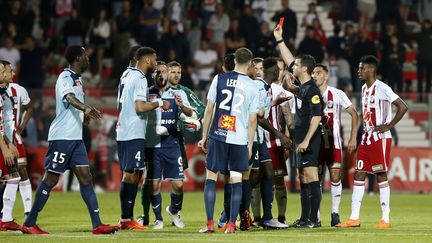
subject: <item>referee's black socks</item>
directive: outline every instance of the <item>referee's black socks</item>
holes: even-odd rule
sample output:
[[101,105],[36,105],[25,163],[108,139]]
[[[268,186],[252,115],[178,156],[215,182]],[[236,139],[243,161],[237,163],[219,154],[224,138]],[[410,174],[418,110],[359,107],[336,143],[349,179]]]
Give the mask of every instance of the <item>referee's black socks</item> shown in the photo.
[[321,198],[322,194],[319,181],[317,181],[309,183],[310,195],[310,203],[311,207],[310,216],[310,220],[315,223],[318,223],[318,211],[320,207]]
[[310,215],[311,208],[310,191],[310,184],[308,183],[301,183],[301,192],[300,190],[301,198],[301,218],[299,218],[303,221],[307,221],[309,219]]

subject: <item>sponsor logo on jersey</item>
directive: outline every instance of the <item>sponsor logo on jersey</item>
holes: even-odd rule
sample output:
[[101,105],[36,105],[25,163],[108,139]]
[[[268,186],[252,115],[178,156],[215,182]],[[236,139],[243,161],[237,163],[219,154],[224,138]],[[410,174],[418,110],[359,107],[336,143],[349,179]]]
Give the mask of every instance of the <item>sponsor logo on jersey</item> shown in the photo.
[[224,129],[225,129],[229,131],[236,131],[236,118],[235,116],[227,115],[222,115],[220,119],[219,118],[218,127]]
[[372,166],[372,171],[378,171],[383,170],[383,166],[381,165],[374,165],[376,166]]

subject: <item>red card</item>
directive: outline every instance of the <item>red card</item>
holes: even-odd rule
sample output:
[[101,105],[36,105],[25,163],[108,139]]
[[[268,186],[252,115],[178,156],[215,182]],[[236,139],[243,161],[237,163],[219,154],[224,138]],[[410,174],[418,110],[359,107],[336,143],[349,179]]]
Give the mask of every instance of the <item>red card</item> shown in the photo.
[[281,17],[279,21],[279,26],[282,27],[283,27],[284,19],[284,17]]

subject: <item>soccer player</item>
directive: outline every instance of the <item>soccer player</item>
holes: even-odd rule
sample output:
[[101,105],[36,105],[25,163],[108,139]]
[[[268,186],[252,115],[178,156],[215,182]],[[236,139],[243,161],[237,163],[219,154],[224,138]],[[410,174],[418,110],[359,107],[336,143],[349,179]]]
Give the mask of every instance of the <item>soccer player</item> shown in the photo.
[[[135,51],[135,55],[136,67],[129,67],[122,75],[119,86],[118,97],[118,104],[119,116],[117,126],[117,134],[118,152],[121,169],[123,173],[122,181],[120,190],[121,212],[121,219],[119,225],[120,229],[137,230],[148,230],[147,227],[139,225],[133,218],[133,209],[138,187],[138,183],[142,176],[145,168],[145,146],[147,119],[147,113],[157,108],[162,107],[168,110],[169,104],[160,100],[149,102],[147,97],[148,85],[145,74],[156,68],[156,60],[157,56],[154,49],[147,47],[141,47]],[[130,56],[133,56],[133,48]],[[133,62],[134,58],[129,60]]]
[[[294,94],[286,90],[282,86],[282,79],[283,81],[286,66],[282,59],[278,58],[277,60],[277,64],[279,68],[279,75],[278,79],[271,83],[272,105],[268,120],[273,127],[290,138],[292,137],[294,119],[291,111],[294,106]],[[278,221],[285,224],[286,220],[285,216],[287,204],[287,192],[284,178],[288,173],[286,165],[286,160],[289,156],[289,148],[284,147],[280,138],[265,130],[264,136],[265,134],[266,141],[273,167],[275,188],[274,193],[278,208]]]
[[330,173],[331,189],[330,188],[332,202],[331,221],[331,225],[332,227],[340,223],[339,214],[339,208],[342,192],[341,175],[342,153],[341,114],[342,109],[346,110],[351,117],[351,132],[348,144],[348,152],[353,153],[357,146],[356,138],[359,122],[359,117],[355,108],[349,99],[343,91],[328,85],[328,71],[327,66],[321,64],[317,64],[314,69],[313,73],[313,77],[321,93],[323,100],[324,112],[321,121],[321,127],[322,139],[319,159],[320,165],[319,169],[320,181],[327,167]]
[[314,228],[322,226],[318,220],[318,211],[320,206],[321,196],[321,192],[318,174],[318,161],[321,139],[319,130],[317,129],[320,123],[322,114],[322,98],[319,89],[311,77],[315,64],[315,59],[309,55],[302,55],[295,58],[285,44],[282,38],[282,28],[278,25],[273,32],[281,52],[283,59],[288,66],[294,59],[293,74],[302,83],[298,87],[293,84],[291,79],[288,79],[287,88],[296,95],[295,105],[296,105],[295,125],[294,142],[296,150],[296,160],[301,186],[301,201],[302,209],[301,218],[292,223],[292,227],[305,228]]
[[287,136],[273,127],[268,120],[269,114],[271,111],[272,95],[271,85],[279,78],[279,68],[275,58],[267,58],[263,60],[255,60],[255,67],[257,75],[256,83],[260,86],[260,90],[264,90],[264,108],[265,114],[258,117],[257,143],[255,145],[256,149],[253,154],[255,155],[254,168],[251,172],[250,178],[252,186],[255,187],[260,183],[260,191],[263,204],[263,211],[262,226],[266,229],[274,229],[287,228],[288,226],[273,219],[271,210],[273,201],[273,196],[274,174],[272,162],[266,142],[264,138],[264,129],[276,137],[282,140],[283,145],[289,147],[290,142]]
[[[172,61],[166,65],[168,69],[168,78],[169,86],[174,90],[181,90],[186,93],[187,99],[191,108],[193,109],[193,113],[191,117],[186,116],[183,112],[180,115],[180,119],[177,121],[178,125],[178,132],[177,134],[181,151],[183,163],[183,170],[187,170],[188,166],[186,151],[184,145],[184,131],[186,130],[190,132],[196,132],[200,129],[201,125],[200,119],[202,119],[205,107],[195,94],[188,88],[180,84],[179,83],[181,79],[181,73],[182,69],[181,64],[175,61]],[[143,222],[143,225],[148,225],[149,221],[149,215],[148,217],[150,202],[150,195],[151,185],[148,183],[144,183],[141,191],[143,210],[143,215],[140,216],[139,220]]]
[[8,80],[12,80],[13,74],[12,66],[6,61],[1,61],[3,71],[1,77],[0,83],[1,107],[0,127],[1,131],[1,135],[0,144],[3,156],[2,161],[0,161],[1,176],[5,179],[6,183],[2,197],[2,215],[0,227],[1,230],[21,230],[21,226],[15,222],[12,216],[13,208],[16,199],[16,195],[20,178],[18,171],[16,158],[18,157],[19,153],[13,143],[14,139],[15,128],[13,106],[13,100],[7,93]]
[[152,185],[150,200],[156,219],[154,225],[154,229],[158,230],[163,229],[161,185],[163,179],[169,180],[171,185],[171,204],[166,207],[166,211],[171,217],[171,224],[183,229],[185,225],[180,216],[180,212],[182,208],[184,171],[182,158],[178,136],[178,122],[182,113],[189,117],[193,115],[193,109],[189,107],[189,103],[185,92],[179,89],[174,89],[169,86],[167,79],[168,72],[167,66],[164,62],[160,62],[157,67],[153,85],[149,90],[149,100],[152,101],[162,100],[170,104],[169,109],[164,111],[157,109],[148,114],[148,121],[147,132],[148,138],[146,146],[146,158],[149,164],[147,183]]
[[18,84],[13,83],[13,78],[14,74],[11,64],[8,65],[10,75],[6,80],[9,84],[7,90],[9,96],[13,99],[14,103],[14,118],[16,130],[14,138],[14,143],[17,148],[19,153],[18,162],[18,170],[21,180],[19,183],[19,189],[23,203],[24,207],[24,221],[29,213],[31,208],[32,202],[32,190],[31,185],[28,174],[26,169],[27,165],[27,160],[25,148],[22,140],[21,135],[22,131],[26,128],[28,122],[32,115],[33,111],[32,104],[26,89]]
[[199,231],[203,233],[209,233],[214,232],[214,225],[213,218],[215,199],[216,180],[219,172],[230,175],[231,195],[230,216],[225,233],[235,233],[235,221],[238,214],[241,201],[242,191],[242,172],[248,171],[248,161],[252,153],[252,145],[257,123],[258,102],[259,94],[255,86],[251,85],[253,81],[246,75],[252,58],[252,54],[250,50],[246,48],[239,48],[235,53],[235,70],[224,74],[216,75],[213,80],[208,93],[208,102],[206,108],[204,117],[202,138],[197,145],[207,152],[206,166],[207,172],[204,193],[204,197],[207,220],[206,226]]
[[102,115],[97,109],[84,103],[83,81],[80,75],[89,67],[89,60],[84,48],[80,46],[74,45],[68,47],[65,52],[66,59],[70,66],[60,74],[56,83],[56,116],[50,127],[48,136],[49,146],[45,162],[45,174],[41,183],[38,187],[35,194],[35,199],[31,210],[22,228],[22,232],[30,234],[48,234],[48,232],[42,230],[36,223],[38,214],[43,208],[49,197],[51,190],[57,183],[61,173],[68,169],[72,169],[79,181],[81,196],[86,204],[91,218],[93,230],[93,234],[110,234],[118,230],[118,226],[111,226],[102,224],[99,215],[99,209],[97,200],[92,183],[92,178],[89,168],[89,162],[82,138],[82,130],[83,122],[100,119]]
[[[365,83],[362,87],[362,99],[363,121],[364,132],[357,152],[357,157],[355,169],[351,214],[348,220],[335,226],[337,227],[360,227],[360,222],[359,218],[361,203],[364,194],[366,173],[371,173],[375,174],[379,185],[380,195],[380,203],[382,211],[382,218],[373,228],[390,228],[390,222],[389,216],[390,210],[390,188],[387,175],[391,142],[391,135],[390,130],[397,124],[407,111],[408,108],[404,101],[396,94],[392,90],[388,85],[377,79],[378,61],[375,56],[365,56],[360,59],[358,74],[360,79]],[[394,117],[392,115],[392,105],[397,106],[397,111]]]

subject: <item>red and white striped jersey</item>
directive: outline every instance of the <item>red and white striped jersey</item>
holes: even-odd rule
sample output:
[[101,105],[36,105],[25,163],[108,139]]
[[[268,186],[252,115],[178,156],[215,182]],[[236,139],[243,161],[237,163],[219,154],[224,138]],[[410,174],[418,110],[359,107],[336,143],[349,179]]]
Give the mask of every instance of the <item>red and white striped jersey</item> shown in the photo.
[[[294,94],[284,89],[281,84],[272,83],[270,89],[271,95],[271,99],[274,100],[279,96],[286,97],[293,97],[288,101],[280,104],[281,105],[271,107],[269,115],[268,120],[273,126],[275,128],[280,131],[285,131],[285,121],[282,110],[281,106],[285,105],[286,102],[288,103],[291,109],[291,112],[293,108],[295,113],[294,98],[295,100]],[[281,145],[280,139],[276,138],[273,134],[265,130],[264,134],[266,142],[268,148],[276,147],[280,147]]]
[[341,121],[341,115],[342,109],[346,109],[353,104],[352,103],[343,91],[333,87],[327,85],[327,88],[322,95],[324,106],[324,110],[323,115],[321,119],[321,123],[328,132],[329,135],[333,135],[333,142],[334,140],[333,148],[342,149]]
[[391,104],[400,97],[393,92],[391,88],[386,84],[381,81],[376,80],[372,86],[368,88],[365,83],[362,87],[362,100],[363,122],[363,128],[364,132],[362,137],[361,144],[363,145],[367,144],[368,145],[381,139],[390,138],[392,137],[390,131],[383,133],[373,132],[373,129],[377,126],[390,123],[392,117]]
[[7,90],[8,94],[13,98],[14,104],[14,112],[15,126],[18,127],[21,122],[21,107],[22,105],[26,105],[30,103],[30,99],[27,90],[23,87],[18,84],[14,83],[10,83]]

